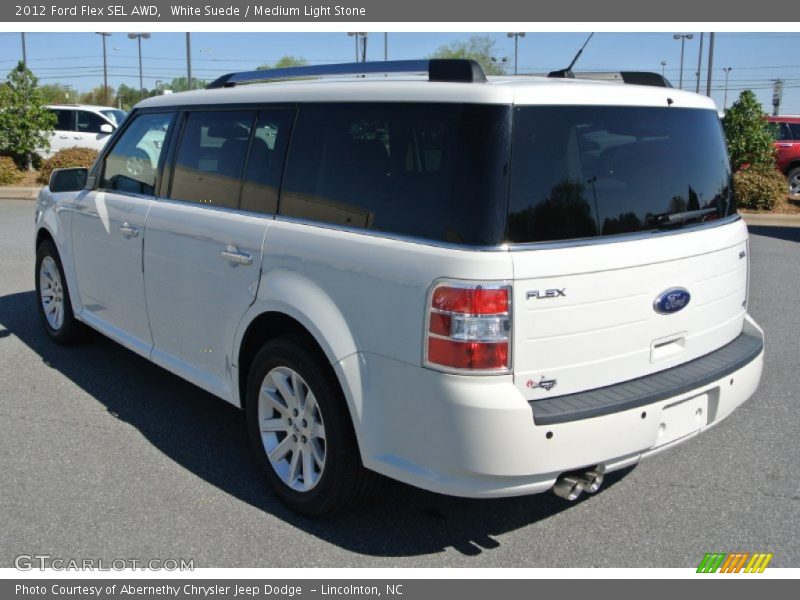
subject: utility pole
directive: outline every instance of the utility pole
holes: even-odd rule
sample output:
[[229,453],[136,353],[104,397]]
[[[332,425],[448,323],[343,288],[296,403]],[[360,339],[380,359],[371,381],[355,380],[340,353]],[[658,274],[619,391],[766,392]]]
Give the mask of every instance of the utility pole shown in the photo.
[[142,60],[141,43],[142,39],[150,39],[150,33],[129,33],[128,36],[129,39],[136,39],[138,43],[138,52],[139,72],[140,94],[140,99],[144,99],[143,75],[142,64]]
[[384,32],[384,61],[388,61],[388,32]]
[[727,67],[722,69],[725,73],[725,83],[724,100],[723,113],[727,108],[727,104],[728,84],[728,80],[729,74],[733,67]]
[[693,39],[693,34],[677,34],[677,33],[673,35],[673,39],[681,41],[680,67],[679,84],[679,89],[682,89],[683,77],[684,63],[684,59],[685,41]]
[[508,38],[514,38],[514,74],[517,75],[518,73],[518,42],[520,37],[525,37],[526,33],[524,32],[511,32],[506,34]]
[[362,58],[362,62],[366,62],[367,52],[368,33],[362,33],[362,43],[363,47]]
[[715,40],[715,33],[711,31],[709,38],[708,70],[707,77],[707,83],[706,96],[711,97],[712,80],[713,68],[713,59]]
[[700,93],[700,85],[702,68],[703,48],[704,37],[704,33],[701,32],[699,44],[698,63],[696,77],[696,93]]
[[103,32],[95,32],[101,36],[102,41],[103,57],[103,79],[104,83],[103,88],[103,101],[104,105],[108,105],[108,80],[107,57],[106,38],[112,35],[111,33]]
[[26,41],[25,32],[21,32],[22,57],[22,61],[23,65],[27,68],[27,62]]
[[772,100],[773,108],[773,116],[779,116],[780,107],[782,100],[783,85],[784,81],[781,79],[775,79],[773,86],[773,96]]
[[186,34],[186,49],[187,71],[187,90],[193,90],[192,79],[191,54],[191,35],[188,31]]

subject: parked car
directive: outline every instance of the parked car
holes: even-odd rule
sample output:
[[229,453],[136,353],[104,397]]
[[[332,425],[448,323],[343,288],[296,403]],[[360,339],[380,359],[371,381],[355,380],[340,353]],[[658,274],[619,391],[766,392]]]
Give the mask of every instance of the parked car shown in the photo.
[[[227,75],[205,90],[150,98],[138,104],[92,169],[57,170],[38,198],[36,214],[36,291],[43,328],[56,344],[74,343],[85,324],[202,388],[245,410],[252,447],[278,497],[298,512],[311,516],[344,510],[369,497],[381,474],[428,490],[458,496],[486,498],[552,491],[570,500],[599,488],[605,474],[688,440],[724,419],[756,391],[763,365],[763,332],[748,314],[748,229],[737,213],[726,149],[716,107],[709,98],[675,89],[562,79],[498,77],[488,81],[473,61],[432,60],[308,67]],[[132,160],[154,135],[160,139],[154,160]],[[263,84],[247,82],[283,76],[303,79]]]
[[47,151],[43,149],[38,153],[44,158],[48,158],[58,151],[69,147],[85,147],[100,151],[104,147],[111,135],[124,120],[127,112],[111,107],[75,104],[47,105],[48,109],[55,113],[57,121],[50,139],[50,147]]
[[787,176],[790,196],[800,197],[800,116],[770,116],[769,121],[778,124],[778,135],[775,143],[777,154],[776,160],[778,169]]

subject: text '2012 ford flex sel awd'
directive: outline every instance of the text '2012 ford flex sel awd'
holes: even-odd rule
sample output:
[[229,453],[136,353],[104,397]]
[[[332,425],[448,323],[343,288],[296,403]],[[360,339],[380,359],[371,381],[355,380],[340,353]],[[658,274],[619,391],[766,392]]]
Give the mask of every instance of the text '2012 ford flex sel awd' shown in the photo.
[[87,325],[205,390],[246,410],[250,439],[275,491],[292,509],[311,516],[343,510],[371,495],[381,474],[428,490],[465,497],[497,497],[553,491],[566,499],[597,490],[605,474],[693,437],[723,419],[755,392],[763,361],[763,332],[748,315],[748,232],[736,211],[727,154],[715,105],[705,97],[665,87],[534,77],[486,77],[473,61],[425,60],[312,67],[230,74],[204,90],[147,99],[136,107],[104,149],[93,168],[57,170],[39,197],[36,214],[36,288],[43,325],[55,342],[71,343]]

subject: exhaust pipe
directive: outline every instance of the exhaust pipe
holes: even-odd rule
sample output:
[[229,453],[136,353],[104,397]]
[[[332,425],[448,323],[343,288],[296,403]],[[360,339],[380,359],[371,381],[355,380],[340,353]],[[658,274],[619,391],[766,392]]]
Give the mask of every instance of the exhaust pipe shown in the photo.
[[573,501],[577,499],[584,490],[582,481],[576,475],[562,475],[557,480],[552,489],[557,496],[569,501]]
[[579,479],[585,492],[594,493],[599,490],[603,482],[605,469],[603,465],[598,465],[595,469],[588,470],[581,475]]
[[582,471],[577,471],[561,475],[557,480],[552,489],[557,496],[569,501],[575,501],[583,492],[594,493],[599,490],[603,482],[605,468],[602,464],[595,467]]

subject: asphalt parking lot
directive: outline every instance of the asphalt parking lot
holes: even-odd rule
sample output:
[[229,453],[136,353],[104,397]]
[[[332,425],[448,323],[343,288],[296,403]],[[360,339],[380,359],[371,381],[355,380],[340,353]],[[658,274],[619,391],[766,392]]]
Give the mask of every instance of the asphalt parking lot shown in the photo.
[[800,228],[752,227],[751,311],[767,333],[767,360],[762,384],[756,395],[721,425],[669,452],[652,457],[634,469],[611,477],[602,492],[569,505],[551,494],[503,500],[479,501],[448,498],[392,483],[377,503],[358,513],[323,521],[306,520],[289,513],[270,493],[248,449],[243,415],[236,409],[99,336],[87,345],[66,349],[51,344],[38,322],[33,289],[33,202],[0,199],[0,567],[12,566],[16,555],[42,553],[65,558],[193,558],[197,567],[389,567],[393,566],[514,567],[695,567],[706,552],[758,551],[775,553],[771,566],[800,567],[800,397],[799,368]]

